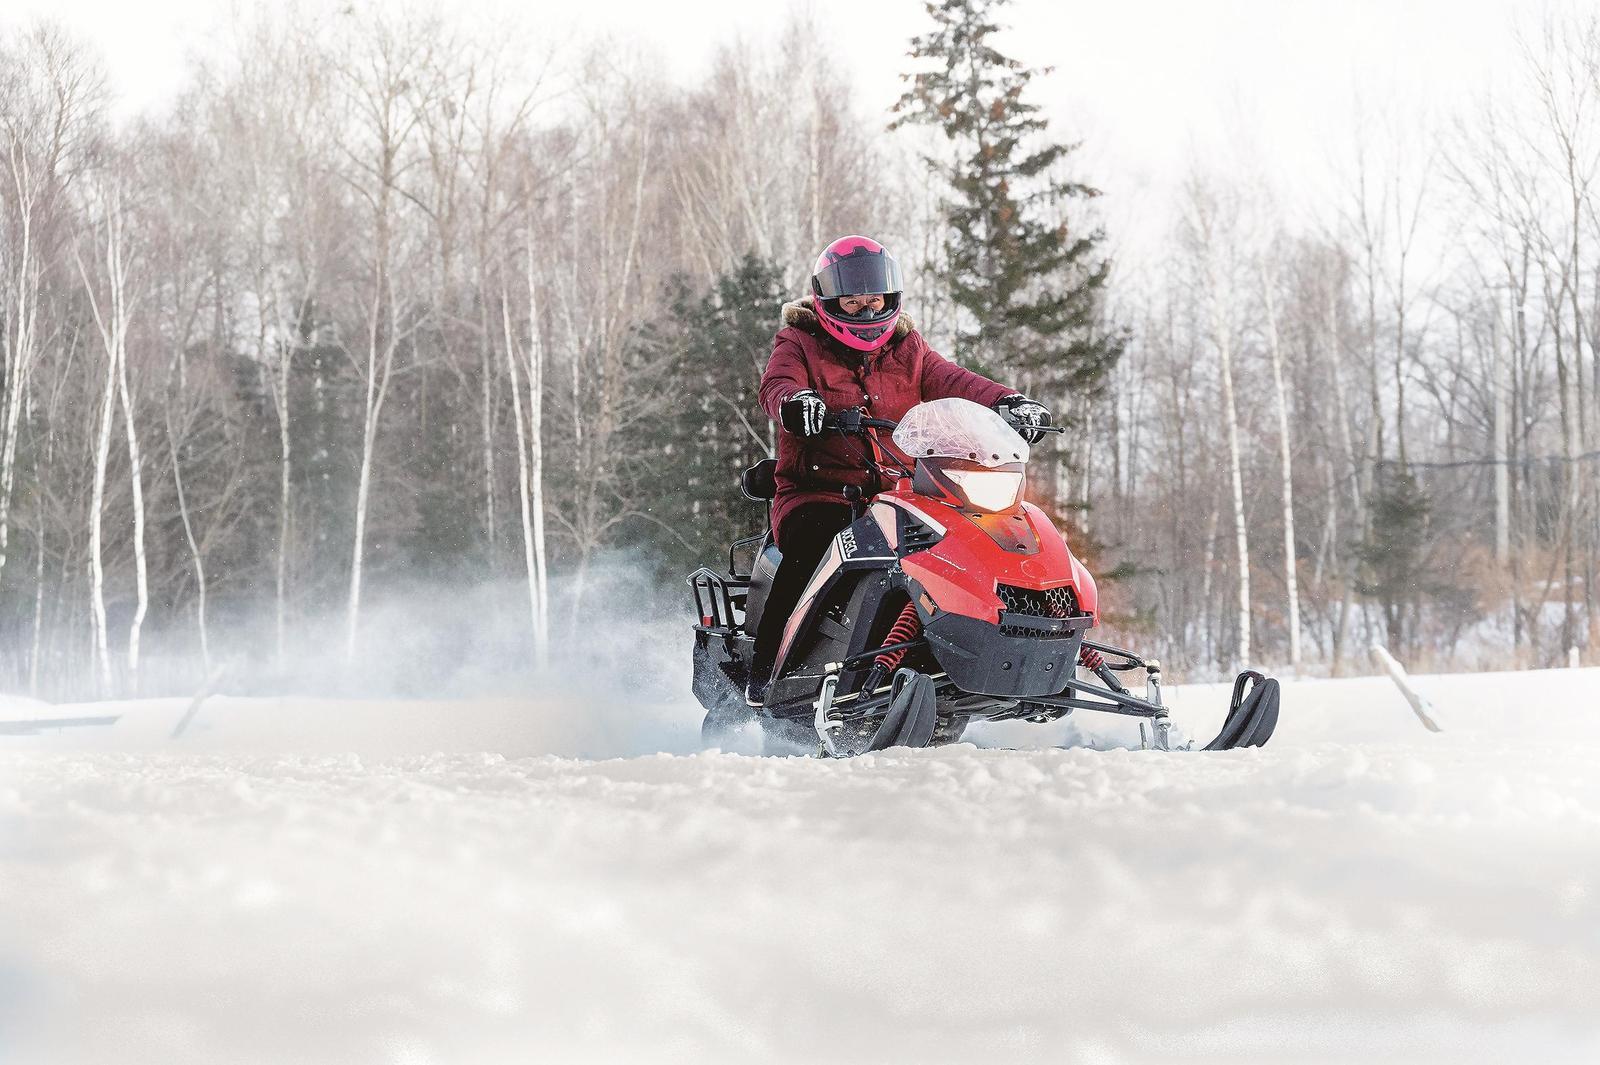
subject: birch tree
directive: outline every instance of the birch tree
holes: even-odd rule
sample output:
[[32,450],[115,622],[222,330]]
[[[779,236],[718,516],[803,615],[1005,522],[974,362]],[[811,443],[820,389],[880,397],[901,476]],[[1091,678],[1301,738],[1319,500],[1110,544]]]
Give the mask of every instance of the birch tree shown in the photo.
[[[90,233],[94,273],[80,256],[78,266],[101,344],[106,365],[94,455],[94,477],[90,508],[92,582],[91,591],[97,665],[103,691],[110,691],[112,686],[105,593],[104,540],[106,485],[113,428],[118,407],[131,424],[132,407],[125,385],[129,326],[132,317],[127,216],[123,189],[114,175],[101,175],[96,192],[99,215],[95,230]],[[130,424],[127,430],[130,482],[133,489],[138,604],[129,630],[127,667],[136,684],[140,631],[148,604],[143,535],[144,515],[136,429]]]
[[1259,270],[1263,302],[1262,317],[1266,330],[1267,346],[1272,365],[1277,412],[1282,499],[1289,659],[1293,674],[1298,675],[1301,669],[1300,616],[1297,545],[1295,527],[1292,456],[1293,448],[1290,425],[1289,400],[1283,368],[1284,358],[1279,326],[1279,313],[1276,280],[1264,263]]
[[43,24],[0,43],[0,587],[8,560],[23,411],[29,406],[31,382],[40,356],[41,298],[47,260],[59,250],[66,228],[63,216],[64,196],[91,142],[97,135],[104,87],[96,66],[58,30]]
[[[527,343],[520,346],[512,324],[512,293],[508,284],[501,292],[505,355],[513,403],[518,469],[518,486],[524,559],[536,664],[543,669],[548,663],[549,637],[549,602],[543,486],[544,477],[543,416],[544,361],[531,225],[524,245],[523,272],[527,312]],[[521,376],[526,373],[526,412],[524,406]]]
[[344,142],[349,184],[368,208],[370,272],[361,306],[362,348],[358,361],[364,388],[360,450],[346,616],[346,655],[354,658],[359,628],[370,499],[378,434],[400,347],[419,323],[412,280],[398,261],[407,239],[399,218],[404,200],[399,181],[417,161],[409,149],[435,86],[429,56],[438,27],[374,21],[357,30],[341,60],[338,98],[353,114],[352,142]]
[[1243,296],[1236,272],[1243,266],[1239,231],[1240,223],[1238,198],[1195,178],[1190,181],[1185,194],[1182,240],[1196,263],[1208,340],[1218,359],[1223,409],[1223,422],[1227,438],[1237,566],[1238,617],[1236,661],[1248,664],[1251,650],[1251,610],[1249,546],[1240,427],[1235,394],[1235,361],[1240,337],[1239,318]]

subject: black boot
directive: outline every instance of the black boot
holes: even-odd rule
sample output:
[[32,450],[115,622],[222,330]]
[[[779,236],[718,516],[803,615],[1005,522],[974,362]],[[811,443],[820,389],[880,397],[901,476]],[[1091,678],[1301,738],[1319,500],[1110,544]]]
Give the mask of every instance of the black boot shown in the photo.
[[747,684],[745,698],[748,705],[752,707],[760,707],[764,705],[764,701],[771,681],[771,668],[753,669]]

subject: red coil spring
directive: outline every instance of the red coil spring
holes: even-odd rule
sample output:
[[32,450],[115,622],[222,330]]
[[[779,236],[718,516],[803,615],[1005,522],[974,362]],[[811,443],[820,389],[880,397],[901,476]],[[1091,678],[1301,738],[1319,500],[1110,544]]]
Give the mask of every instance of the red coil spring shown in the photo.
[[[906,642],[916,637],[920,632],[921,624],[914,603],[908,602],[903,608],[884,641],[885,646]],[[894,671],[903,659],[908,649],[903,648],[877,655],[874,660],[875,665],[882,666],[886,672]]]
[[1102,654],[1086,646],[1080,646],[1079,661],[1083,666],[1091,671],[1099,670],[1104,664],[1104,658]]

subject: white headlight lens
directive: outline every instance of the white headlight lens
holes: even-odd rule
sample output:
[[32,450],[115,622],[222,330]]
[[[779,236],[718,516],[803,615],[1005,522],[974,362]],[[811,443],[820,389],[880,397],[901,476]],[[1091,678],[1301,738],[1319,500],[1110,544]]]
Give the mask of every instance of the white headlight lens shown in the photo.
[[1023,474],[1019,472],[999,471],[947,470],[946,474],[961,490],[970,505],[976,508],[994,512],[1008,510],[1016,504],[1023,483]]

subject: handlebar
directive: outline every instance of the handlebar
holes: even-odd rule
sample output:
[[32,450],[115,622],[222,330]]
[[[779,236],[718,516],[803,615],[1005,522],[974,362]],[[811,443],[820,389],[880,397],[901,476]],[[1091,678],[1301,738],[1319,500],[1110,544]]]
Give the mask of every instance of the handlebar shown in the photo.
[[[899,423],[892,420],[869,417],[863,407],[828,411],[824,416],[822,426],[824,431],[836,431],[844,434],[862,436],[868,444],[861,456],[869,473],[880,479],[886,475],[896,477],[910,477],[911,471],[885,451],[872,430],[895,430]],[[855,485],[847,485],[844,490],[858,517],[863,498],[862,489]],[[1060,433],[1065,431],[1064,427],[1054,426],[1029,427],[1046,432]]]
[[849,408],[844,410],[830,411],[825,415],[823,422],[823,430],[835,430],[845,433],[860,433],[867,429],[882,429],[892,431],[897,428],[898,422],[891,420],[870,417],[865,414],[863,408]]
[[[823,430],[833,430],[848,434],[861,434],[867,429],[881,429],[893,432],[897,427],[899,422],[866,416],[863,408],[849,408],[835,411],[831,410],[825,415],[823,422]],[[1064,426],[1051,425],[1029,427],[1032,431],[1048,433],[1063,433],[1067,431]]]

